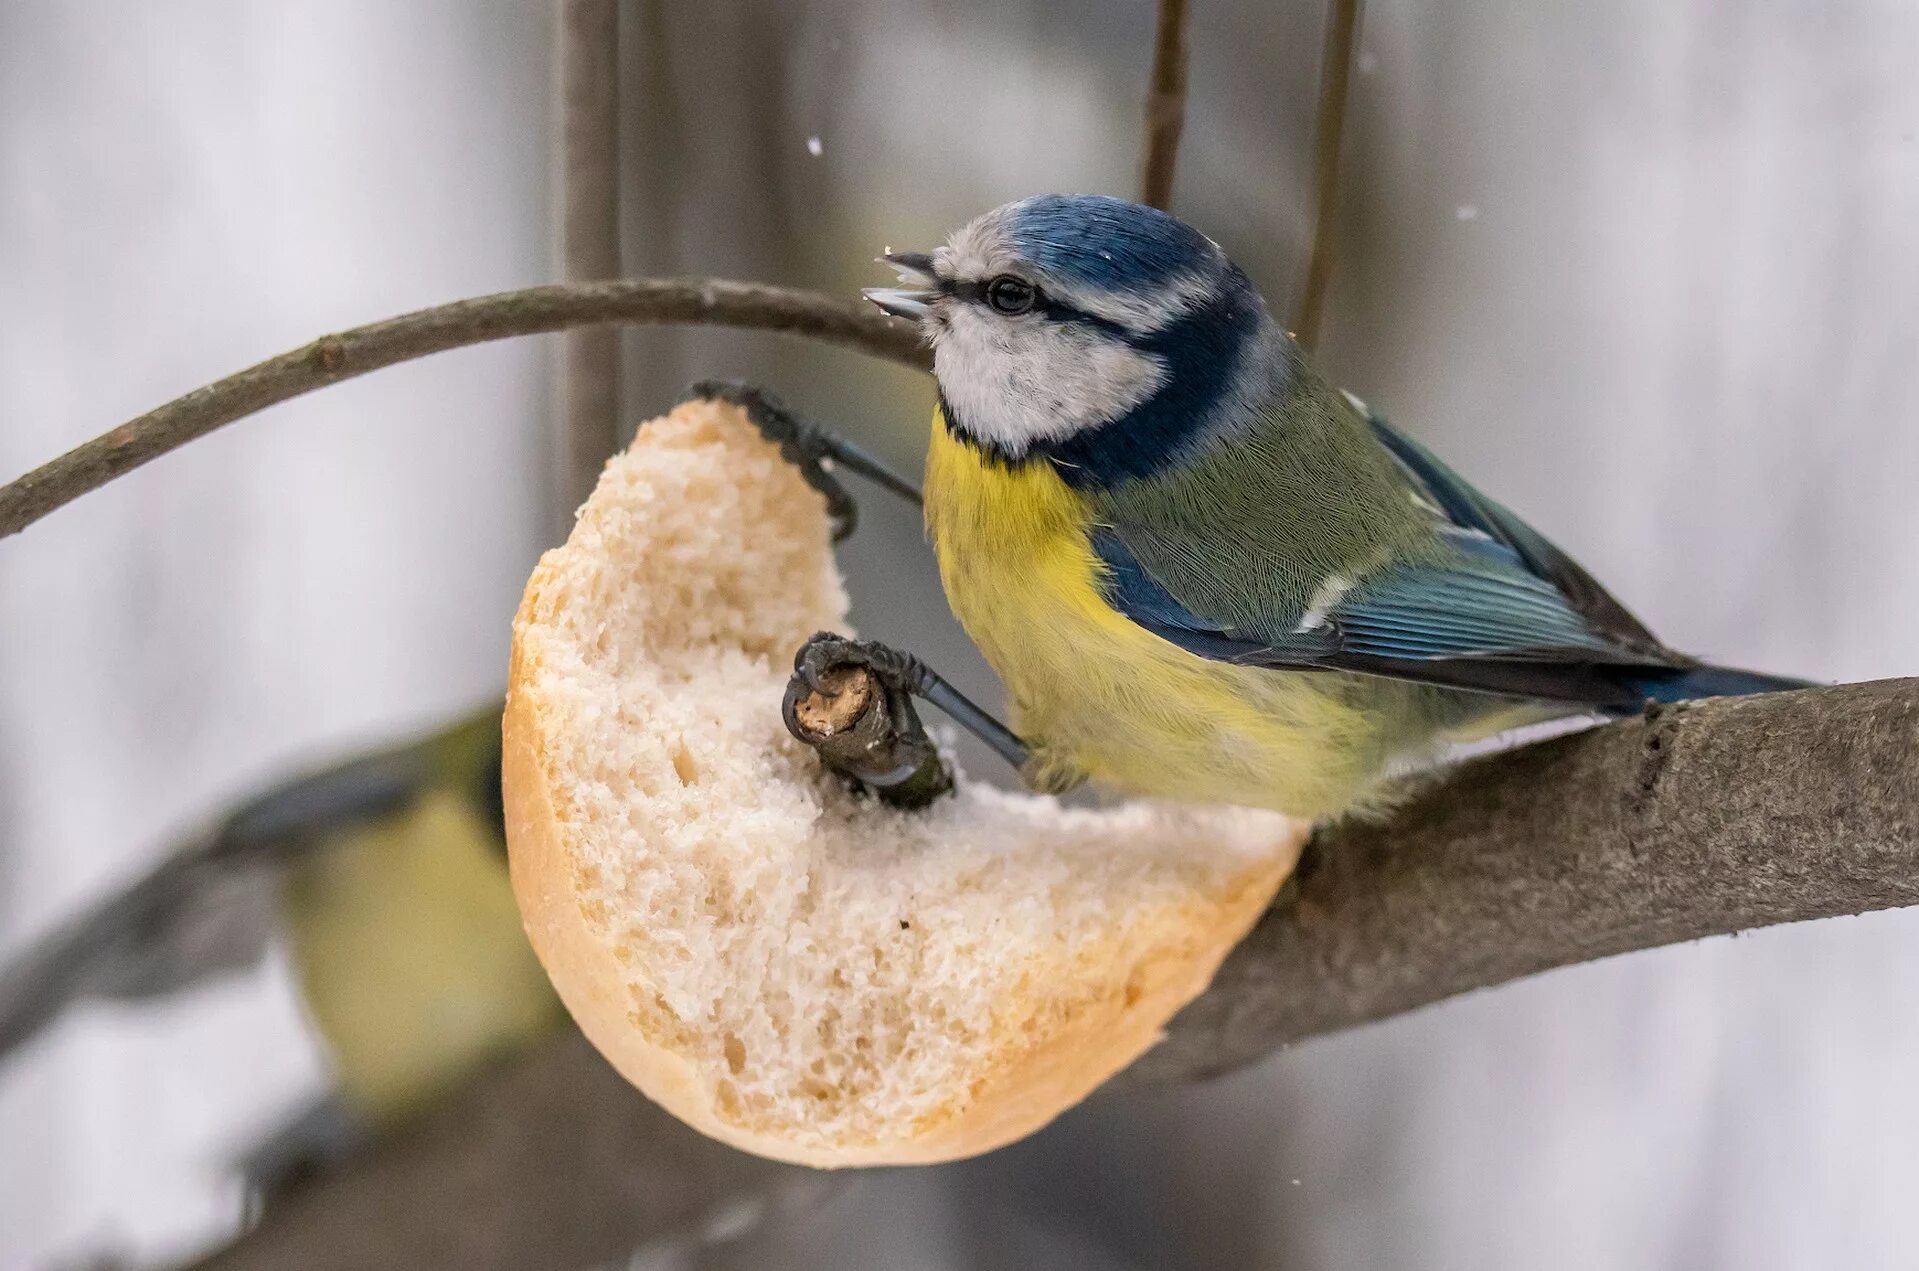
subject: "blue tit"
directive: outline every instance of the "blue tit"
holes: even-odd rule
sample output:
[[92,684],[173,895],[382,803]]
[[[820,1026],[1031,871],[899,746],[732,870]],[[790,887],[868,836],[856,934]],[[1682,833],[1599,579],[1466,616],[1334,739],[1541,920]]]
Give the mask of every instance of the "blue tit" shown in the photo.
[[1312,819],[1379,808],[1391,800],[1390,772],[1452,744],[1554,716],[1633,712],[1646,703],[1801,687],[1802,682],[1704,665],[1667,647],[1570,557],[1350,395],[1332,388],[1273,317],[1253,284],[1214,241],[1165,213],[1110,197],[1053,195],[1013,202],[973,220],[934,252],[888,254],[903,286],[866,292],[884,310],[919,321],[932,345],[939,392],[926,471],[925,516],[950,606],[1006,686],[1032,786],[1063,789],[1086,777],[1122,792],[1265,807]]
[[278,786],[243,805],[140,879],[31,945],[0,971],[0,1061],[81,1001],[157,999],[259,963],[277,935],[284,936],[307,1012],[329,1053],[345,1105],[355,1121],[376,1126],[403,1120],[458,1086],[484,1064],[561,1028],[565,1017],[523,933],[507,874],[500,786],[500,705],[496,704],[437,731]]
[[395,797],[382,809],[370,800],[349,818],[338,808],[323,828],[325,843],[291,861],[280,894],[280,918],[308,1017],[326,1045],[341,1095],[360,1118],[380,1127],[423,1112],[487,1065],[557,1031],[566,1022],[562,1008],[524,933],[507,872],[500,780],[500,707],[496,706],[356,766],[388,784]]

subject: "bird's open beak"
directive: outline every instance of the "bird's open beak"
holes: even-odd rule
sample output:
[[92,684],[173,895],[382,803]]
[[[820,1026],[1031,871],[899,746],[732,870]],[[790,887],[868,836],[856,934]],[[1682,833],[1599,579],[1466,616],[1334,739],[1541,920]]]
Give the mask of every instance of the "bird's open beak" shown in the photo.
[[937,277],[930,254],[914,252],[890,252],[876,259],[894,269],[904,286],[862,289],[863,297],[887,313],[914,321],[921,321],[931,316],[931,304],[940,294]]

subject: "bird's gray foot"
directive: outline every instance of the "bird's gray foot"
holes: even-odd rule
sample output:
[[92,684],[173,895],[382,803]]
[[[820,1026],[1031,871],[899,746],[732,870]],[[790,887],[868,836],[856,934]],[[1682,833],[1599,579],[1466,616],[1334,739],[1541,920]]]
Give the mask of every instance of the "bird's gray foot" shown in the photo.
[[796,676],[815,692],[826,692],[828,677],[836,677],[852,667],[862,667],[870,671],[890,690],[897,693],[924,696],[925,690],[937,677],[914,655],[874,641],[860,641],[829,632],[818,632],[807,640],[796,653],[794,667]]
[[829,632],[819,632],[804,643],[795,655],[794,678],[788,692],[787,727],[806,739],[796,728],[791,706],[796,690],[827,694],[851,668],[864,668],[884,687],[892,710],[895,700],[915,696],[938,707],[958,725],[982,741],[1017,769],[1024,769],[1031,755],[1027,746],[1008,727],[960,693],[916,656],[877,642],[855,640]]
[[782,703],[782,717],[791,735],[813,748],[828,767],[897,806],[921,808],[952,789],[952,773],[925,732],[912,701],[911,685],[918,682],[914,669],[892,650],[820,632],[799,649]]
[[1087,781],[1087,773],[1069,758],[1056,752],[1041,748],[1032,750],[1026,762],[1020,766],[1019,774],[1024,785],[1035,793],[1062,795],[1077,789]]
[[854,444],[796,414],[766,389],[739,381],[705,380],[693,385],[682,400],[715,400],[729,403],[742,410],[764,438],[778,446],[783,457],[798,468],[806,482],[825,498],[835,543],[848,537],[858,525],[858,505],[833,470],[836,465],[861,474],[894,494],[917,504],[922,496],[915,485]]

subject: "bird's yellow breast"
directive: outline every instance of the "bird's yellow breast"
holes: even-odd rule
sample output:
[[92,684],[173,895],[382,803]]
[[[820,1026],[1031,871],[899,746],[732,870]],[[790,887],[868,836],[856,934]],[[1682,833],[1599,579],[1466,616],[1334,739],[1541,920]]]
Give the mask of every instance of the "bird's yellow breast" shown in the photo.
[[1351,700],[1349,677],[1287,674],[1208,661],[1155,636],[1113,608],[1102,589],[1106,568],[1092,549],[1089,507],[1044,463],[1001,465],[952,434],[936,411],[926,473],[926,517],[949,604],[1008,689],[1014,728],[1033,746],[1043,773],[1079,772],[1131,793],[1266,806],[1304,816],[1327,815],[1358,802],[1383,765],[1383,747],[1363,702]]

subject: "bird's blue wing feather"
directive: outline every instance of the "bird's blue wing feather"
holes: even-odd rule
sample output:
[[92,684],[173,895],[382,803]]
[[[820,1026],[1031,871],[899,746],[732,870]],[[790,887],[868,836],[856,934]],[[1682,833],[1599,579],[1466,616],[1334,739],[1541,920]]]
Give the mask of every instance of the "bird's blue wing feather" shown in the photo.
[[1498,656],[1543,658],[1575,656],[1586,659],[1639,661],[1587,625],[1548,584],[1529,574],[1514,560],[1502,567],[1495,557],[1460,567],[1412,565],[1394,567],[1326,597],[1323,607],[1301,612],[1291,633],[1255,636],[1195,613],[1149,573],[1115,533],[1103,529],[1093,534],[1096,553],[1107,568],[1106,595],[1117,608],[1135,621],[1306,658],[1346,651],[1384,657],[1427,659]]
[[1256,636],[1197,614],[1150,575],[1115,534],[1105,530],[1094,534],[1094,547],[1106,568],[1106,599],[1133,622],[1188,651],[1213,660],[1273,669],[1364,673],[1465,690],[1629,709],[1643,700],[1644,691],[1611,671],[1659,667],[1655,660],[1623,651],[1593,633],[1567,608],[1522,579],[1419,568],[1386,571],[1319,612],[1303,613],[1292,632]]
[[1577,564],[1504,508],[1480,494],[1418,445],[1367,413],[1374,434],[1399,465],[1412,493],[1431,509],[1442,552],[1439,560],[1388,564],[1353,580],[1331,578],[1298,614],[1274,615],[1255,633],[1198,611],[1147,569],[1114,528],[1095,531],[1092,544],[1105,567],[1107,600],[1134,621],[1188,650],[1216,660],[1285,669],[1354,671],[1464,689],[1627,708],[1643,700],[1643,688],[1621,672],[1632,667],[1659,673],[1688,663],[1665,648]]
[[1412,483],[1427,496],[1454,526],[1483,534],[1510,549],[1530,573],[1553,586],[1571,610],[1579,615],[1593,629],[1618,644],[1653,651],[1663,648],[1655,636],[1579,564],[1509,510],[1482,494],[1421,445],[1349,395],[1348,399],[1361,414],[1383,447],[1393,456]]

